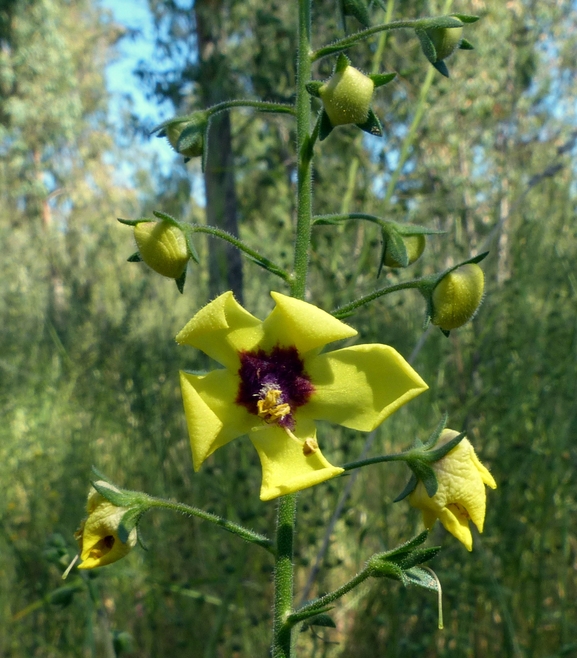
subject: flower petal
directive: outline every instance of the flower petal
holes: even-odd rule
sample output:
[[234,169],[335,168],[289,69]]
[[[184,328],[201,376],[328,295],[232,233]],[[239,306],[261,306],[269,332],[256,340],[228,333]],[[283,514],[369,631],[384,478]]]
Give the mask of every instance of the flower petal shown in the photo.
[[[302,445],[287,435],[286,431],[279,427],[270,425],[251,432],[249,436],[259,455],[262,468],[262,483],[260,495],[261,500],[269,500],[313,486],[336,476],[343,472],[342,468],[333,466],[329,463],[318,448],[314,453],[305,456]],[[297,427],[294,433],[299,439],[316,438],[316,432],[313,423],[302,420],[297,422]]]
[[386,345],[375,344],[350,347],[313,357],[304,363],[315,389],[308,404],[303,410],[307,417],[326,420],[354,429],[365,431],[371,431],[393,412],[428,388],[421,378],[396,350]]
[[137,538],[137,531],[133,528],[125,544],[118,538],[118,528],[127,508],[117,507],[105,500],[94,508],[87,518],[82,531],[81,563],[78,569],[90,569],[106,565],[116,561],[127,555],[136,544]]
[[265,349],[270,349],[276,345],[287,346],[295,346],[301,355],[332,342],[357,335],[357,331],[315,306],[303,301],[274,292],[270,293],[277,305],[263,323],[265,338],[261,346]]
[[225,370],[216,370],[203,377],[180,371],[180,381],[183,400],[193,457],[194,468],[197,472],[203,461],[218,448],[249,431],[255,423],[255,417],[250,415],[245,408],[235,403],[239,382],[238,377]]
[[221,295],[201,309],[176,336],[176,341],[180,344],[190,345],[201,350],[229,369],[234,371],[238,370],[240,364],[238,356],[238,350],[252,350],[258,345],[262,338],[262,322],[253,316],[241,306],[234,297],[232,292],[229,291]]
[[472,551],[472,547],[473,543],[472,536],[468,521],[468,516],[461,511],[457,506],[451,504],[439,511],[439,519],[448,532],[449,532],[465,545],[468,551]]
[[479,472],[481,477],[482,481],[492,489],[496,489],[497,485],[492,475],[486,467],[482,463],[479,459],[474,450],[472,448],[471,458],[475,466]]

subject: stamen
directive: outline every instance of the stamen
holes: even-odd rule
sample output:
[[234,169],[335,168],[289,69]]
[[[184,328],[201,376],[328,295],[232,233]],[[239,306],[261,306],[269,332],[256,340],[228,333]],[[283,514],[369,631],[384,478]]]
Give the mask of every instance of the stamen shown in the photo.
[[282,397],[282,391],[277,388],[273,388],[264,386],[260,394],[265,396],[257,401],[258,416],[264,419],[268,423],[272,424],[277,422],[291,413],[290,405],[281,401]]
[[80,557],[78,553],[72,560],[64,572],[61,579],[65,580],[76,563]]
[[303,454],[306,456],[313,454],[319,449],[318,442],[313,438],[308,438],[304,440],[303,449]]

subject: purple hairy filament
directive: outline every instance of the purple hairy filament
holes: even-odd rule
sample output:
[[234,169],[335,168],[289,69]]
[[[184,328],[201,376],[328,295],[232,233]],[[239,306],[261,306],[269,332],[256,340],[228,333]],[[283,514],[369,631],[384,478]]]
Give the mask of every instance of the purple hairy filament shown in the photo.
[[262,418],[268,423],[273,423],[293,431],[295,424],[293,413],[297,408],[307,403],[314,389],[309,377],[304,369],[304,365],[296,348],[276,346],[268,353],[261,349],[254,351],[244,351],[239,353],[241,365],[238,372],[240,383],[236,403],[242,405],[250,412]]

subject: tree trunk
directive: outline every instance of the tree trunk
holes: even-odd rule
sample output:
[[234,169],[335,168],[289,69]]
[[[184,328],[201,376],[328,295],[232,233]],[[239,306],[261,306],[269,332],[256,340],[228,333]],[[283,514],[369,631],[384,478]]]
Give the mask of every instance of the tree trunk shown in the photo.
[[[234,175],[234,165],[230,117],[228,111],[218,115],[211,121],[207,164],[204,176],[206,197],[206,209],[207,223],[220,228],[238,237],[237,202]],[[200,70],[198,78],[199,89],[203,104],[208,107],[231,97],[231,85],[226,65],[225,48],[225,35],[222,30],[223,0],[195,0],[196,27]],[[241,254],[238,250],[221,240],[209,239],[209,291],[212,298],[226,290],[232,290],[239,303],[243,301],[243,278]]]

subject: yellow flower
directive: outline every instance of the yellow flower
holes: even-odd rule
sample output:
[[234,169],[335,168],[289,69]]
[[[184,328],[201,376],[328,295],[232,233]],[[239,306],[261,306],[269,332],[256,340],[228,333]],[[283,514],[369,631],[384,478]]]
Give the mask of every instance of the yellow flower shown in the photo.
[[[428,496],[424,485],[420,480],[409,498],[410,504],[422,511],[424,524],[429,530],[438,518],[446,529],[465,545],[468,550],[472,551],[472,537],[469,525],[470,518],[477,527],[479,532],[483,532],[486,504],[485,484],[494,489],[497,487],[494,478],[477,457],[473,447],[465,437],[460,443],[445,456],[431,465],[435,472],[438,484],[438,490],[432,498]],[[440,447],[455,437],[459,432],[447,429],[442,434],[436,447]]]
[[[109,502],[92,487],[88,495],[87,506],[88,517],[83,521],[79,530],[76,534],[80,547],[80,557],[82,561],[78,569],[90,569],[107,565],[120,559],[129,553],[136,543],[137,539],[137,532],[134,528],[130,533],[126,542],[122,542],[118,535],[118,530],[121,520],[128,508],[118,507]],[[109,488],[118,489],[107,483],[100,482]]]
[[270,293],[277,305],[264,321],[258,320],[237,303],[231,292],[226,292],[200,310],[176,337],[177,342],[198,348],[224,366],[204,376],[181,372],[181,386],[195,470],[216,450],[241,435],[248,434],[260,457],[263,474],[260,498],[267,500],[315,485],[339,474],[343,469],[331,465],[322,454],[316,438],[315,420],[325,420],[358,430],[371,431],[399,407],[428,388],[422,379],[393,348],[383,345],[360,345],[320,354],[325,344],[357,335],[356,331],[313,305],[275,292]]

